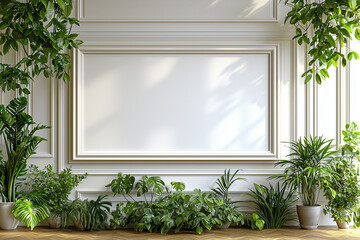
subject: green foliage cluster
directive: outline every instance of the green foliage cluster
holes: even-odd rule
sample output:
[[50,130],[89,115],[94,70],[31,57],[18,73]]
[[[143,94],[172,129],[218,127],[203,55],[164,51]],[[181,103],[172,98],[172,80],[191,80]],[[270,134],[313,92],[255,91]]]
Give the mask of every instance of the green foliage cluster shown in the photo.
[[[356,39],[360,40],[359,16],[360,6],[360,2],[355,0],[324,0],[319,2],[315,1],[301,0],[286,0],[285,3],[291,3],[292,9],[288,13],[286,17],[285,22],[289,21],[291,25],[296,26],[296,34],[293,39],[297,39],[299,45],[306,44],[310,47],[309,54],[311,58],[309,62],[310,69],[305,72],[302,77],[305,77],[305,84],[311,80],[314,76],[317,83],[321,84],[323,80],[329,77],[328,69],[332,66],[338,67],[339,65],[346,66],[347,62],[352,60],[353,58],[358,59],[359,57],[358,53],[349,49],[348,43],[354,35]],[[344,46],[348,48],[345,51]]]
[[70,202],[69,203],[66,209],[65,216],[63,223],[64,228],[68,226],[73,222],[76,227],[81,230],[89,230],[94,231],[103,230],[107,229],[108,225],[108,214],[110,211],[111,202],[103,200],[109,195],[101,195],[95,200],[83,200],[77,199]]
[[29,169],[30,177],[29,175],[29,180],[26,184],[30,186],[32,191],[43,196],[46,200],[46,202],[52,214],[61,215],[68,204],[68,198],[72,190],[85,178],[86,178],[87,174],[81,176],[77,175],[73,175],[70,168],[65,169],[60,173],[55,173],[51,165],[47,165],[42,171],[36,165],[31,165]]
[[274,187],[271,185],[267,187],[263,185],[254,184],[254,190],[250,189],[251,193],[246,194],[253,198],[253,202],[256,206],[256,213],[265,223],[265,228],[282,228],[287,221],[295,219],[294,211],[293,208],[297,200],[294,196],[295,191],[291,191],[288,193],[286,193],[286,189],[283,185],[281,188],[279,183]]
[[76,199],[70,202],[69,202],[65,210],[65,215],[62,226],[64,228],[68,226],[72,223],[76,226],[75,227],[81,230],[90,229],[90,218],[91,220],[90,211],[90,203],[87,199],[85,200]]
[[258,214],[254,213],[250,214],[247,214],[245,218],[245,226],[249,227],[253,229],[261,230],[263,229],[265,225],[265,221],[261,218],[260,218]]
[[324,214],[330,214],[333,219],[350,223],[353,219],[355,228],[360,226],[360,221],[358,209],[360,208],[360,187],[359,183],[360,175],[359,171],[360,149],[360,133],[356,123],[346,124],[346,130],[342,131],[344,143],[340,149],[341,155],[333,159],[328,166],[330,170],[336,174],[326,180],[330,183],[324,189],[324,194],[328,201],[328,203],[324,209]]
[[72,0],[36,0],[26,1],[7,0],[1,1],[0,12],[0,55],[7,54],[11,48],[17,52],[21,49],[25,52],[25,56],[14,65],[0,63],[0,86],[3,91],[18,90],[20,94],[30,94],[28,87],[33,78],[42,74],[47,78],[54,75],[57,79],[63,79],[66,83],[71,79],[67,72],[71,67],[71,57],[63,49],[77,48],[83,42],[77,39],[78,34],[72,33],[72,25],[79,25],[79,20],[70,16],[72,9]]
[[239,170],[236,170],[231,176],[230,170],[231,169],[227,170],[225,168],[224,173],[220,178],[218,178],[216,182],[217,186],[216,188],[212,188],[212,191],[223,199],[226,203],[231,204],[232,204],[230,200],[229,194],[229,190],[232,185],[237,181],[241,180],[245,180],[245,179],[240,177],[236,177],[237,173],[238,175]]
[[332,150],[332,140],[327,140],[322,137],[315,136],[308,138],[304,137],[296,141],[290,142],[291,153],[288,155],[290,159],[278,161],[275,165],[283,167],[285,166],[284,173],[275,175],[271,178],[283,179],[285,186],[289,187],[298,191],[299,195],[304,206],[313,206],[317,205],[320,189],[329,184],[328,179],[334,174],[329,170],[328,166],[330,158],[334,156],[337,152]]
[[[194,230],[201,235],[204,229],[210,230],[221,226],[226,222],[231,222],[242,225],[244,224],[244,218],[243,214],[236,210],[236,208],[228,204],[222,199],[211,193],[205,193],[198,189],[194,189],[194,194],[187,194],[182,192],[185,188],[184,184],[180,182],[171,182],[171,189],[167,187],[161,178],[156,176],[151,177],[145,176],[135,184],[135,178],[130,175],[124,175],[120,172],[117,178],[107,185],[114,192],[114,196],[121,193],[127,201],[126,203],[121,203],[117,205],[116,210],[111,213],[113,218],[110,221],[112,228],[131,227],[138,231],[161,232],[163,235],[173,228],[176,233],[183,229]],[[130,196],[132,190],[136,190],[138,197],[143,196],[145,201],[137,201]],[[166,195],[163,195],[165,191]]]

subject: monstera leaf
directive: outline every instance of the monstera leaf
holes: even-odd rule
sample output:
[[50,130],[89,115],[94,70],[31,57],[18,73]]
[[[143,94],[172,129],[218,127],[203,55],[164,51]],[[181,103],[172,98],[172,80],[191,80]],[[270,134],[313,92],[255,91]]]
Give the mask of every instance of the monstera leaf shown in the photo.
[[33,201],[29,199],[19,198],[21,199],[17,200],[13,208],[13,213],[16,219],[17,219],[22,223],[33,230],[39,222],[43,221],[45,218],[49,216],[50,212],[48,208],[44,205],[35,201]]

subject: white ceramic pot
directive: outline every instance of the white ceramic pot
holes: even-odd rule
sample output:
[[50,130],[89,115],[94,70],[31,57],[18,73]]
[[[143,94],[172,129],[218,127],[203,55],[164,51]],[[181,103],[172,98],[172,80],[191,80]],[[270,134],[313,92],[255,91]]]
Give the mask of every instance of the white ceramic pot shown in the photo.
[[19,221],[15,219],[14,215],[12,214],[12,210],[15,203],[13,202],[4,202],[0,203],[0,228],[6,230],[12,230],[16,229],[19,223]]
[[321,205],[313,206],[303,206],[297,205],[297,212],[300,223],[301,228],[308,230],[318,229],[318,224],[321,213]]

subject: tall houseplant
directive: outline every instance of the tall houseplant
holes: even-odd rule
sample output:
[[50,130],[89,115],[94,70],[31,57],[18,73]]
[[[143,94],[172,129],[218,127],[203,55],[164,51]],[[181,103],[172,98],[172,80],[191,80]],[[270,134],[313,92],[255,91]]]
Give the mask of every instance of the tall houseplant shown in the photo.
[[26,173],[27,159],[33,154],[40,143],[46,139],[35,135],[37,131],[47,128],[47,126],[41,125],[36,125],[31,116],[25,113],[25,111],[27,104],[27,100],[25,97],[21,97],[11,100],[7,107],[0,105],[0,120],[1,125],[0,132],[4,139],[7,155],[7,159],[5,162],[1,157],[0,168],[0,192],[3,203],[0,204],[0,227],[4,229],[11,229],[16,228],[16,221],[8,220],[6,218],[13,219],[13,215],[11,213],[12,208],[18,197],[18,188],[23,180]]
[[318,221],[321,213],[321,205],[317,204],[320,191],[327,183],[328,177],[334,174],[326,167],[330,159],[336,152],[332,150],[332,140],[326,140],[322,137],[315,136],[308,138],[304,137],[296,141],[290,142],[291,153],[288,155],[289,159],[280,161],[275,164],[278,166],[285,167],[284,173],[273,176],[275,178],[283,180],[285,185],[289,186],[292,189],[297,190],[303,205],[297,205],[297,211],[301,227],[305,229],[316,229],[318,225]]
[[68,72],[71,66],[71,57],[64,49],[76,48],[83,42],[77,39],[78,34],[72,33],[72,28],[74,24],[79,26],[79,20],[70,16],[72,9],[72,0],[33,0],[29,1],[3,0],[0,6],[0,47],[0,55],[5,55],[12,49],[17,52],[23,51],[24,57],[14,64],[10,64],[0,63],[0,86],[3,91],[18,90],[20,94],[24,93],[29,94],[29,84],[33,79],[41,74],[48,78],[53,75],[58,79],[62,79],[67,83],[70,79]]
[[360,133],[356,123],[352,122],[351,124],[346,124],[346,130],[343,131],[343,137],[344,145],[340,147],[341,156],[334,158],[328,166],[330,170],[337,174],[327,180],[329,184],[324,189],[324,194],[328,201],[324,211],[325,214],[330,214],[333,219],[337,222],[339,228],[348,228],[348,224],[352,221],[354,222],[354,226],[359,227],[360,225],[360,221],[358,211],[360,207],[360,186],[359,182],[360,176],[359,170],[360,148]]
[[360,18],[359,14],[360,10],[360,2],[355,0],[326,0],[320,1],[298,0],[285,0],[285,4],[290,3],[292,8],[288,13],[285,20],[296,27],[296,34],[293,39],[296,39],[299,45],[306,44],[309,48],[308,53],[310,57],[308,64],[310,69],[303,73],[302,77],[305,77],[305,84],[313,78],[320,85],[324,79],[329,78],[329,74],[328,69],[332,66],[336,67],[341,66],[346,66],[347,62],[359,58],[358,53],[350,49],[348,42],[354,35],[357,40],[360,40]]
[[[41,74],[47,78],[54,76],[67,82],[71,79],[67,72],[71,66],[71,57],[64,49],[76,48],[83,42],[77,39],[78,34],[72,33],[72,25],[79,25],[79,21],[70,16],[72,9],[72,0],[33,0],[29,1],[11,0],[1,0],[0,5],[0,55],[5,55],[12,51],[19,52],[18,56],[24,56],[12,64],[0,62],[0,87],[3,92],[10,91],[17,91],[19,95],[30,94],[30,87],[31,81]],[[40,142],[45,140],[34,135],[36,131],[46,127],[38,125],[31,131],[30,126],[35,124],[30,116],[24,112],[27,104],[26,98],[20,97],[10,102],[11,108],[1,107],[2,122],[5,122],[3,134],[7,152],[7,161],[1,161],[1,194],[4,202],[14,202],[17,197],[16,189],[19,185],[21,177],[26,175],[26,161],[34,152]],[[13,218],[11,212],[13,204],[8,204],[7,212],[0,211],[0,223],[7,222],[7,218]],[[4,221],[1,220],[1,216],[4,216]]]

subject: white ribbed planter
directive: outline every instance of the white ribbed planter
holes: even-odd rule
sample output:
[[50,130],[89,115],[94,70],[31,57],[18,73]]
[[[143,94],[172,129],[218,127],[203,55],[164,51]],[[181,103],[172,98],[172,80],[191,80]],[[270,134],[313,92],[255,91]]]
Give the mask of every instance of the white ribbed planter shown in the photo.
[[308,230],[311,230],[319,228],[318,227],[318,223],[320,218],[321,212],[321,205],[313,206],[303,206],[297,205],[297,212],[300,223],[301,228]]

